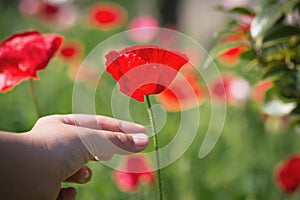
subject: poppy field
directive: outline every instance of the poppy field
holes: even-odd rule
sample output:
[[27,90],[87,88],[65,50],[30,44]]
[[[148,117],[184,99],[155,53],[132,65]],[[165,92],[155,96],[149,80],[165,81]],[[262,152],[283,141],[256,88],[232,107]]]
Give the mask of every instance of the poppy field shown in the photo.
[[[294,200],[300,198],[300,58],[299,15],[300,1],[280,1],[280,6],[273,8],[272,13],[268,7],[277,0],[269,0],[253,2],[244,0],[244,4],[235,4],[229,0],[219,1],[207,11],[208,18],[213,13],[223,13],[222,23],[215,26],[212,34],[201,38],[183,27],[179,14],[188,3],[175,1],[177,13],[173,10],[176,21],[163,11],[168,1],[142,1],[122,0],[106,1],[84,0],[13,0],[0,2],[0,130],[20,133],[29,131],[40,117],[49,115],[79,113],[102,115],[135,122],[144,125],[150,138],[149,146],[140,153],[129,155],[116,155],[110,160],[90,161],[87,165],[94,171],[91,181],[85,184],[63,183],[63,187],[76,187],[78,199],[150,199],[182,199],[186,200],[211,199],[238,199],[253,200],[262,199],[279,200],[283,199]],[[265,18],[268,25],[260,26]],[[271,17],[263,15],[270,12]]]

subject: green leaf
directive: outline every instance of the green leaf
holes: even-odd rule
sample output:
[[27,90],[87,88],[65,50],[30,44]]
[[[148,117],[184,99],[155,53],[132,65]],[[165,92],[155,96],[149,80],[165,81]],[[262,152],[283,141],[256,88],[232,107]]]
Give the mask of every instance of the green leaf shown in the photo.
[[259,63],[258,59],[254,59],[251,61],[244,67],[246,72],[248,72],[255,68]]
[[[300,45],[298,45],[295,50],[296,55],[295,53],[296,57],[295,55],[295,63],[298,64],[298,69],[300,73],[300,64],[299,66],[300,62]],[[300,75],[299,77],[299,82],[300,80]]]
[[244,7],[235,7],[229,10],[227,10],[224,6],[218,5],[214,7],[215,9],[215,10],[231,13],[236,14],[240,14],[253,16],[255,15],[254,11],[248,8]]
[[292,9],[300,0],[292,0],[285,3],[278,3],[274,4],[267,8],[262,10],[262,12],[255,17],[251,25],[251,29],[250,31],[251,35],[253,38],[257,38],[262,35],[268,30],[281,18],[284,13]]
[[262,77],[263,79],[268,78],[272,76],[274,77],[275,76],[279,77],[279,76],[285,69],[283,64],[279,62],[271,62],[273,63],[269,63],[266,67],[262,75]]
[[247,8],[243,7],[236,7],[234,8],[233,8],[228,11],[229,13],[240,14],[253,16],[255,15],[254,11],[251,10]]
[[262,41],[266,42],[274,40],[285,37],[289,37],[295,35],[299,35],[300,33],[300,28],[291,26],[287,26],[282,24],[278,24],[267,31],[264,37],[264,40]]
[[277,0],[260,0],[258,3],[258,8],[261,10],[263,10],[265,7],[270,5],[273,4],[277,3]]
[[293,101],[298,99],[297,96],[298,91],[297,90],[297,85],[295,77],[297,72],[296,70],[290,70],[286,68],[280,76],[280,78],[275,81],[274,82],[276,86],[279,90],[278,91],[280,96],[286,98],[286,100]]
[[264,43],[263,44],[261,48],[264,49],[268,48],[281,44],[289,44],[292,38],[293,38],[293,40],[297,42],[298,41],[300,41],[300,33],[299,35],[295,35],[291,37],[292,36],[283,37],[271,40]]
[[240,58],[243,60],[252,60],[256,58],[256,54],[254,50],[252,49],[248,49],[250,50],[244,51],[245,52],[241,53]]
[[298,105],[293,109],[291,113],[296,115],[300,115],[300,104],[296,104]]

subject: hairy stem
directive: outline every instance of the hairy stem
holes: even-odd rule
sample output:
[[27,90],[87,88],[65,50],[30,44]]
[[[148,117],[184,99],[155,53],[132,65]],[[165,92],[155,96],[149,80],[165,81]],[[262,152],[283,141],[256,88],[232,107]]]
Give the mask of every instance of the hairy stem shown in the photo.
[[152,127],[153,135],[154,146],[156,154],[157,169],[158,185],[158,190],[159,200],[163,200],[163,196],[162,181],[162,176],[160,166],[159,146],[158,138],[159,137],[157,137],[155,121],[154,120],[153,112],[152,112],[150,99],[148,95],[146,95],[146,99],[147,105],[150,121]]

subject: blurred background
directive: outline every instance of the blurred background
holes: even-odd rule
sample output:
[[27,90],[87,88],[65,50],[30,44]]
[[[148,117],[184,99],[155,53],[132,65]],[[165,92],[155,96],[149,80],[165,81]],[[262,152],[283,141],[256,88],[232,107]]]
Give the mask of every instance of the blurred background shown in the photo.
[[[185,72],[197,95],[197,104],[190,104],[186,96],[182,98],[184,109],[200,106],[201,113],[200,130],[206,130],[210,122],[210,110],[211,104],[206,89],[210,88],[216,98],[226,96],[227,114],[225,124],[220,139],[210,154],[202,159],[198,159],[198,152],[204,137],[199,131],[193,143],[183,156],[171,165],[163,169],[165,195],[167,199],[183,199],[187,200],[206,199],[243,199],[247,200],[264,199],[299,199],[300,194],[286,195],[276,184],[274,177],[277,164],[288,155],[297,152],[300,146],[299,133],[289,125],[288,107],[280,102],[265,104],[264,99],[271,85],[268,81],[258,83],[256,72],[248,73],[242,70],[243,63],[238,57],[239,48],[225,53],[216,61],[224,79],[206,85],[198,74],[189,69]],[[238,6],[255,7],[257,1],[243,0],[117,0],[104,1],[83,0],[0,0],[0,37],[1,41],[14,33],[35,29],[45,33],[58,33],[64,37],[64,44],[46,69],[39,72],[40,80],[34,81],[37,96],[43,115],[72,113],[72,91],[76,73],[84,58],[102,41],[124,30],[142,27],[165,27],[182,32],[198,42],[209,51],[216,42],[215,36],[217,31],[224,30],[235,16],[229,15],[216,9],[217,4],[229,9]],[[88,164],[94,171],[93,179],[86,185],[74,185],[78,190],[78,199],[156,199],[156,189],[152,181],[140,181],[137,188],[130,189],[122,187],[113,169],[99,163],[93,162]],[[37,118],[29,90],[28,81],[24,81],[12,90],[0,95],[0,130],[16,132],[24,132],[30,130]],[[173,96],[166,92],[153,100],[163,105],[168,112],[166,124],[159,135],[163,145],[173,138],[172,133],[177,132],[174,126],[180,119],[179,109],[176,100],[167,100]],[[101,80],[101,90],[96,93],[97,114],[113,116],[110,107],[110,100],[104,97],[109,96],[115,83],[107,73]],[[148,125],[147,107],[132,100],[131,105],[131,114],[136,122]],[[97,79],[94,73],[87,70],[79,79],[87,86]],[[131,36],[136,43],[148,41],[151,43],[151,33]],[[179,84],[173,86],[180,91],[185,89]],[[279,111],[274,114],[274,105]],[[225,87],[224,91],[219,89],[220,86]],[[247,19],[243,19],[245,24],[247,24]]]

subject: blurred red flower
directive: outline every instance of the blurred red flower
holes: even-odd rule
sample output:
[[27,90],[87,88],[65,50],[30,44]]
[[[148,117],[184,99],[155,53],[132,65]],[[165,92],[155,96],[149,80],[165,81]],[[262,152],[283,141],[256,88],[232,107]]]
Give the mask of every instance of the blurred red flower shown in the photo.
[[57,4],[44,2],[41,7],[39,14],[40,18],[44,21],[43,23],[51,26],[52,24],[53,28],[57,28],[66,29],[72,27],[75,23],[77,19],[77,11],[72,3],[59,3]]
[[[233,66],[237,65],[240,61],[240,56],[244,51],[248,49],[249,48],[243,45],[241,45],[229,49],[222,53],[218,58],[219,62],[225,66]],[[247,40],[244,34],[242,33],[238,33],[234,34],[231,34],[227,35],[220,40],[220,43],[235,42],[242,42],[240,43],[247,41]]]
[[60,8],[59,5],[45,3],[42,7],[41,11],[41,15],[42,14],[46,17],[52,17],[56,15],[59,11]]
[[213,97],[217,99],[218,100],[225,99],[223,100],[228,100],[230,96],[229,93],[229,87],[231,79],[231,77],[223,76],[221,80],[216,80],[210,85]]
[[38,78],[36,72],[45,68],[50,60],[58,49],[62,42],[62,37],[55,34],[46,34],[42,35],[36,31],[31,31],[27,32],[16,34],[5,40],[0,44],[0,91],[4,92],[10,89],[24,80],[31,78]]
[[268,80],[267,80],[259,82],[255,85],[254,86],[252,89],[251,95],[252,99],[256,102],[261,103],[265,100],[265,95],[268,89],[269,90],[273,85],[272,81]]
[[203,98],[203,92],[198,82],[198,80],[196,76],[190,72],[186,72],[181,75],[182,76],[177,76],[167,89],[166,89],[158,95],[156,96],[158,101],[162,104],[167,111],[172,111],[174,112],[189,109],[198,106],[201,102]]
[[153,172],[153,170],[151,166],[145,157],[141,156],[129,156],[125,161],[122,168],[122,171],[117,171],[117,170],[113,172],[113,178],[120,190],[124,191],[125,192],[134,192],[137,190],[140,183],[145,183],[151,186],[155,184],[155,176]]
[[241,45],[231,48],[222,53],[218,58],[219,62],[225,66],[233,66],[237,65],[240,61],[240,55],[245,51],[249,49],[249,47],[244,44],[248,42],[247,33],[250,29],[250,25],[248,24],[239,24],[241,25],[234,26],[232,29],[233,33],[227,34],[223,37],[221,38],[219,42],[220,44],[225,43],[241,43]]
[[61,48],[59,54],[62,59],[66,61],[72,61],[77,60],[81,57],[83,50],[82,44],[81,44],[77,41],[68,41],[63,43]]
[[275,172],[275,180],[279,187],[285,191],[286,192],[290,193],[294,192],[299,188],[300,180],[300,157],[299,155],[295,155],[283,161],[276,167]]
[[69,28],[75,24],[77,17],[77,11],[75,8],[74,4],[71,3],[67,1],[63,1],[59,2],[51,1],[43,0],[45,1],[37,0],[21,0],[19,4],[19,10],[22,14],[31,16],[36,17],[41,20],[43,25],[47,26],[51,26],[51,28],[59,28],[64,29]]
[[119,52],[115,51],[109,52],[106,56],[106,62],[107,72],[111,74],[114,79],[119,83],[121,92],[139,101],[144,101],[144,95],[157,94],[163,91],[167,87],[168,87],[175,77],[181,67],[188,62],[188,59],[183,55],[175,51],[167,50],[155,46],[145,45],[140,46],[134,46],[123,50]]
[[238,46],[233,48],[232,48],[226,51],[219,56],[219,62],[226,66],[233,66],[237,65],[240,61],[240,58],[239,58],[241,54],[242,53],[249,48],[245,47],[246,46]]
[[127,18],[127,14],[124,8],[123,9],[120,5],[113,3],[99,3],[92,6],[89,13],[89,19],[92,25],[102,30],[108,30],[119,27],[123,25]]
[[228,104],[233,105],[239,106],[240,105],[247,99],[250,89],[249,83],[243,78],[242,77],[225,74],[226,75],[222,75],[222,79],[217,79],[213,81],[210,85],[211,90],[211,94],[214,99],[218,101],[222,101],[226,100]]

